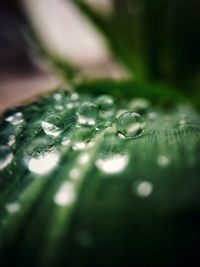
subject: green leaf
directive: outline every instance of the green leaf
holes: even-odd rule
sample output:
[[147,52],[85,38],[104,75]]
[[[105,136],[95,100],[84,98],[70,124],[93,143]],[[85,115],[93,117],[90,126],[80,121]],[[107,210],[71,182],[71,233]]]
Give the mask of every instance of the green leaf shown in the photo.
[[[45,267],[66,266],[75,267],[92,266],[181,266],[186,263],[199,262],[200,183],[199,179],[200,153],[200,125],[199,114],[192,108],[183,104],[169,104],[165,102],[162,108],[153,96],[144,99],[145,89],[135,89],[135,96],[141,91],[140,99],[132,98],[129,93],[126,98],[117,93],[113,102],[112,96],[101,96],[105,84],[81,85],[86,91],[80,94],[59,90],[41,98],[29,105],[7,111],[2,118],[0,130],[0,238],[0,266],[16,266]],[[125,86],[117,85],[124,89],[124,96],[129,90],[130,83]],[[107,93],[113,93],[109,82],[105,89]]]

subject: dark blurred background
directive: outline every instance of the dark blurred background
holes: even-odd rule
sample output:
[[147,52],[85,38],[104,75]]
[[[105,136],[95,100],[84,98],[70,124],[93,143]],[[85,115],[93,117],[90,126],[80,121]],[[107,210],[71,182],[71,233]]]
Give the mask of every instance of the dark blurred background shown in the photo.
[[[84,75],[98,78],[107,77],[120,79],[135,75],[141,81],[150,81],[158,83],[165,83],[185,93],[190,97],[199,97],[200,75],[200,36],[199,32],[200,22],[199,12],[200,8],[200,1],[196,0],[103,0],[42,0],[0,0],[0,21],[1,25],[0,38],[0,111],[21,101],[60,85],[63,81],[52,66],[51,60],[42,54],[32,34],[34,30],[38,38],[49,54],[57,57],[81,70]],[[91,23],[92,19],[97,24],[100,31]]]

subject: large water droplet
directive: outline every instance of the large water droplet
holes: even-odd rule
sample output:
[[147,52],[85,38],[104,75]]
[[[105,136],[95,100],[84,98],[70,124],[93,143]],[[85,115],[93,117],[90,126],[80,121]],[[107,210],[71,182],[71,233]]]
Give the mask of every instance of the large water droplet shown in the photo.
[[54,201],[57,205],[62,206],[67,206],[73,203],[75,199],[76,195],[75,187],[73,182],[71,181],[67,181],[63,183],[56,194],[54,198]]
[[90,126],[95,125],[97,118],[97,110],[96,105],[90,102],[84,102],[79,108],[77,112],[78,123],[81,125]]
[[10,148],[8,147],[10,146],[0,146],[0,171],[7,167],[12,161],[13,159],[13,154]]
[[43,174],[47,173],[51,170],[57,165],[59,160],[59,156],[57,152],[53,150],[51,151],[45,152],[40,154],[35,157],[31,158],[28,164],[29,170],[35,173],[39,174]]
[[49,115],[43,120],[41,124],[43,129],[46,134],[53,137],[57,137],[62,131],[64,127],[64,124],[62,120],[59,116],[53,115]]
[[129,160],[128,156],[125,154],[111,154],[109,155],[105,155],[102,157],[96,160],[95,165],[102,171],[109,174],[113,174],[117,173],[122,172],[127,165]]
[[144,122],[140,115],[136,113],[129,111],[124,113],[118,118],[117,123],[117,127],[118,133],[122,135],[127,138],[133,138],[137,137],[141,135],[144,129]]
[[57,166],[60,158],[60,156],[58,152],[55,148],[49,148],[48,144],[46,139],[42,138],[37,138],[25,151],[25,155],[24,160],[28,167],[30,171],[31,171],[37,174],[46,174]]
[[98,97],[96,101],[97,106],[99,110],[99,116],[102,118],[109,118],[113,116],[115,111],[114,101],[112,97],[107,95],[103,95],[99,97]]

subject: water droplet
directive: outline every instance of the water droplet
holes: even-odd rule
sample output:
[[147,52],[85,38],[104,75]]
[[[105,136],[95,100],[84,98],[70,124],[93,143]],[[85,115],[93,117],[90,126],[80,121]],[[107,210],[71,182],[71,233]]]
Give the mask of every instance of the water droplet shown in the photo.
[[13,159],[13,154],[10,148],[11,147],[4,145],[6,146],[0,146],[0,171],[7,167],[12,161]]
[[53,137],[57,137],[62,131],[64,127],[64,123],[63,123],[61,118],[59,116],[53,115],[49,115],[43,120],[41,124],[43,129],[46,134]]
[[21,207],[19,203],[17,202],[14,202],[6,204],[6,206],[5,206],[7,211],[10,213],[15,213],[19,211]]
[[72,101],[77,101],[79,99],[79,95],[76,93],[72,93],[70,97]]
[[157,164],[162,167],[166,167],[169,166],[170,162],[171,164],[171,159],[165,155],[159,155],[157,159]]
[[130,103],[129,105],[130,109],[134,111],[134,112],[138,112],[142,113],[146,111],[150,106],[150,101],[144,98],[136,98],[138,99],[133,99]]
[[84,142],[75,142],[72,147],[73,150],[78,151],[76,150],[81,150],[85,149],[86,145],[86,143]]
[[66,206],[70,205],[75,201],[76,193],[74,183],[70,181],[67,181],[63,183],[56,194],[54,198],[54,201],[57,205],[62,206]]
[[54,93],[53,96],[54,99],[59,102],[61,101],[63,97],[62,94],[58,93]]
[[144,124],[143,120],[139,114],[130,111],[124,113],[118,118],[117,123],[117,127],[118,133],[122,134],[123,135],[127,138],[135,138],[141,135],[144,129]]
[[88,153],[84,153],[80,155],[79,160],[78,160],[81,165],[84,165],[89,162],[90,158],[90,154]]
[[70,170],[69,174],[69,178],[72,178],[70,179],[75,180],[79,178],[81,173],[80,174],[80,170],[78,168],[74,168]]
[[99,116],[102,118],[109,118],[113,116],[115,111],[114,101],[112,97],[107,95],[103,95],[99,97],[98,97],[96,101],[96,104],[99,110]]
[[63,137],[61,144],[64,146],[68,146],[69,145],[71,141],[68,136],[64,136],[66,137]]
[[26,149],[24,153],[24,161],[27,166],[28,166],[29,170],[37,174],[45,174],[54,169],[58,164],[60,157],[59,153],[56,149],[52,147],[50,148],[45,138],[39,138],[35,140],[34,140]]
[[81,125],[83,125],[90,126],[95,125],[97,118],[97,110],[96,105],[90,102],[84,102],[79,108],[77,112],[78,123]]
[[5,119],[6,121],[11,123],[13,125],[17,125],[23,122],[24,121],[23,114],[21,112],[17,112],[9,116]]
[[59,156],[57,152],[58,151],[53,150],[47,152],[47,151],[37,155],[37,156],[31,158],[28,163],[29,170],[35,173],[40,174],[45,174],[49,172],[51,170],[57,166],[59,160]]
[[[141,181],[143,182],[137,183],[136,188],[136,192],[139,197],[145,198],[147,197],[152,193],[153,187],[152,183],[145,181]],[[135,184],[134,186],[134,191],[135,189]]]
[[95,164],[97,168],[98,168],[102,171],[109,174],[113,174],[117,173],[122,172],[127,165],[129,160],[128,156],[125,154],[112,154],[108,155],[105,155],[102,157],[96,160]]
[[10,146],[13,146],[15,144],[16,140],[15,136],[14,135],[10,135],[8,139],[8,143],[6,143]]

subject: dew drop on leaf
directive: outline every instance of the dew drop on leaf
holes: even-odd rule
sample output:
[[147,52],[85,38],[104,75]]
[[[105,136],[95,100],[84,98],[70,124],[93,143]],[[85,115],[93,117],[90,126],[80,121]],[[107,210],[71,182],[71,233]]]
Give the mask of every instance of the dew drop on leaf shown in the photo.
[[37,140],[33,141],[33,143],[27,148],[25,150],[24,155],[25,153],[24,160],[25,164],[27,165],[29,170],[32,172],[40,175],[45,174],[54,169],[58,164],[60,157],[60,156],[58,152],[55,148],[49,148],[47,143],[45,139],[43,138],[38,138]]
[[171,160],[168,156],[164,155],[159,155],[157,159],[157,164],[161,167],[166,167],[170,165],[171,161]]
[[17,125],[23,122],[24,121],[23,114],[21,112],[17,112],[9,116],[5,119],[6,121],[11,123],[13,125]]
[[50,115],[46,117],[41,123],[43,129],[46,134],[53,137],[57,137],[62,131],[64,127],[64,124],[62,120],[59,116],[54,115]]
[[75,187],[72,181],[67,181],[63,183],[57,192],[54,197],[54,201],[57,205],[62,206],[67,206],[73,203],[75,199],[76,196]]
[[141,135],[144,129],[144,122],[142,118],[139,114],[129,111],[124,113],[118,118],[117,123],[117,129],[119,134],[124,135],[125,138],[135,138]]
[[82,103],[78,109],[77,114],[78,123],[81,125],[86,126],[91,126],[95,125],[96,121],[97,121],[97,117],[98,113],[97,114],[97,109],[96,105],[88,101],[83,103]]
[[151,183],[147,181],[143,181],[138,183],[135,185],[134,183],[134,191],[136,191],[137,195],[142,198],[146,198],[147,197],[152,193],[153,187],[152,183]]
[[113,116],[115,111],[114,101],[112,97],[107,95],[103,95],[99,97],[98,97],[96,101],[96,104],[99,110],[99,116],[102,118],[109,118]]
[[95,163],[96,167],[105,173],[109,174],[113,174],[121,172],[124,170],[128,163],[129,159],[127,154],[111,154],[109,155],[105,155],[97,159]]
[[0,146],[0,171],[7,167],[12,161],[13,159],[13,154],[9,146],[5,145],[6,146]]

